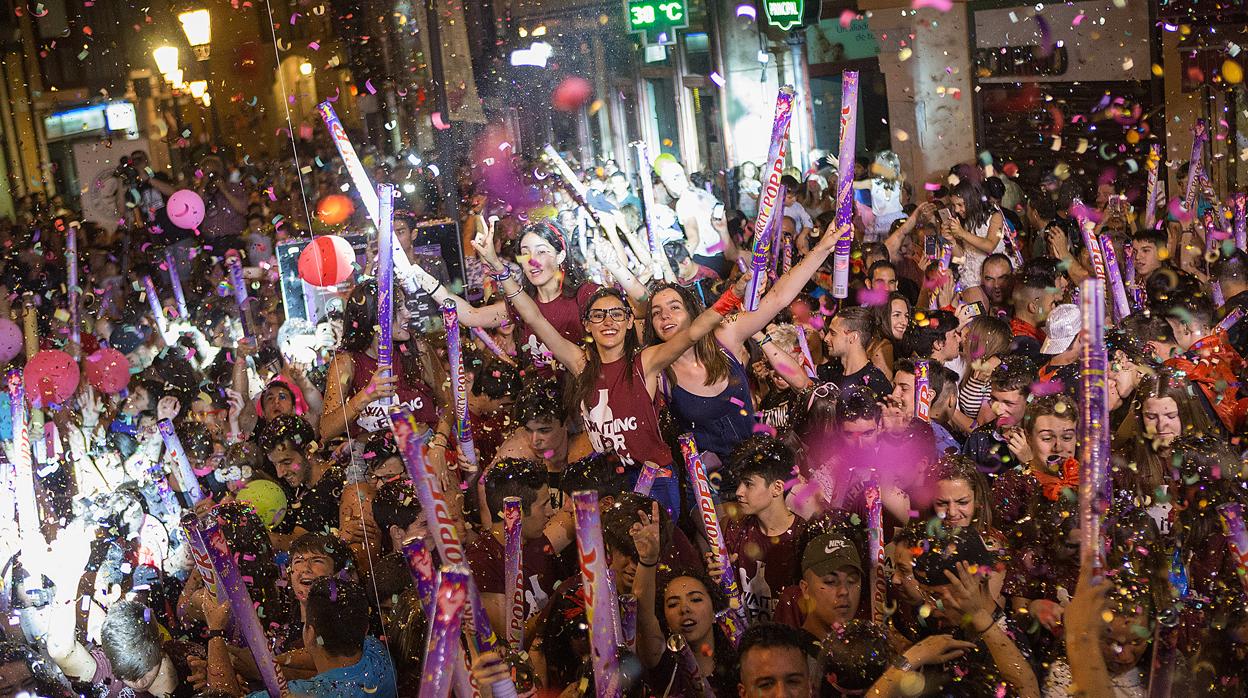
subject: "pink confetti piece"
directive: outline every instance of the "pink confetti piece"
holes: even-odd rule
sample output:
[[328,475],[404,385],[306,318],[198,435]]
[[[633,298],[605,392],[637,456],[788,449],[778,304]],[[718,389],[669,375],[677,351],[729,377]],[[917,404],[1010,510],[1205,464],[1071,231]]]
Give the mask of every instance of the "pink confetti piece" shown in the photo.
[[371,95],[375,95],[377,91],[375,87],[371,84],[371,79],[367,79],[365,84],[365,88]]
[[309,48],[315,51],[319,51],[320,46],[318,41],[313,41],[308,44]]
[[949,12],[952,8],[952,0],[913,0],[911,7],[915,9],[930,8],[935,9],[941,12]]
[[738,398],[732,397],[728,399],[731,403],[739,407],[744,407],[744,402]]
[[440,112],[434,112],[431,116],[432,124],[439,130],[446,130],[450,128],[450,124],[445,122]]
[[924,183],[924,188],[928,191],[937,191],[941,189],[941,184],[932,182]]

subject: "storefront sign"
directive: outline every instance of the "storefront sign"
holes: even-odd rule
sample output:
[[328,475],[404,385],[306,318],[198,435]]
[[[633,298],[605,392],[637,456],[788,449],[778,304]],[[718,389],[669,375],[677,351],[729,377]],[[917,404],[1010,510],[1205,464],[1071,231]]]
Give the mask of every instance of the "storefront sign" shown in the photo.
[[787,31],[801,24],[803,20],[805,0],[764,0],[765,11],[769,25]]
[[687,0],[625,0],[626,18],[630,32],[640,32],[655,30],[682,28],[688,26],[688,13]]

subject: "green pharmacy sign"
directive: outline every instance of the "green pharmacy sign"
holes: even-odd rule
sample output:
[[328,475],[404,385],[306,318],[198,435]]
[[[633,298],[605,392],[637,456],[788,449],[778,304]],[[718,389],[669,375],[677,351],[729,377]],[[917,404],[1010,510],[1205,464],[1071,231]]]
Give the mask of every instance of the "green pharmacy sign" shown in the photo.
[[687,0],[626,0],[625,4],[626,18],[630,32],[636,33],[649,31],[682,28],[688,26],[688,9]]
[[768,24],[785,31],[791,30],[803,22],[805,0],[764,0],[765,11],[767,18]]

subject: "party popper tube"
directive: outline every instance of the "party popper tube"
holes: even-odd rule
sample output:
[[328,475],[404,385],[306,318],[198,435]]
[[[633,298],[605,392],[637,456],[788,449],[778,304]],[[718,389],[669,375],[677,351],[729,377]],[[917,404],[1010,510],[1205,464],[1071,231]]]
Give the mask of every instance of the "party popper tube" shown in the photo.
[[796,329],[797,341],[798,347],[802,355],[802,360],[803,367],[808,377],[814,379],[817,375],[814,362],[809,347],[805,327],[799,324],[795,325]]
[[1101,529],[1103,518],[1110,504],[1109,497],[1110,434],[1106,382],[1107,355],[1105,343],[1104,310],[1104,284],[1098,279],[1087,279],[1081,284],[1080,303],[1082,325],[1086,338],[1082,350],[1080,369],[1081,392],[1080,397],[1081,418],[1079,423],[1080,461],[1080,484],[1079,495],[1081,548],[1082,564],[1091,564],[1095,570],[1104,568],[1104,548],[1102,544]]
[[186,299],[182,285],[175,255],[172,251],[166,251],[165,255],[165,259],[171,286],[179,315],[179,319],[185,321],[189,320],[189,312]]
[[[469,568],[466,564],[452,566],[452,568],[463,573],[467,579],[467,592],[464,611],[470,620],[465,629],[474,643],[478,653],[489,652],[501,653],[504,649],[492,628],[482,600]],[[499,698],[516,698],[516,689],[511,677],[497,681],[491,685],[491,693]]]
[[1233,226],[1236,248],[1242,251],[1248,249],[1248,193],[1240,192],[1233,195]]
[[505,547],[504,560],[504,592],[506,596],[506,639],[513,649],[519,650],[523,649],[524,620],[525,616],[522,569],[522,505],[519,497],[505,497],[503,504],[503,518]]
[[[377,322],[379,329],[377,352],[377,365],[386,376],[393,376],[393,282],[394,274],[393,255],[394,235],[393,228],[394,206],[394,186],[390,184],[379,184],[377,194],[379,200],[377,282]],[[394,403],[393,396],[379,400],[383,406],[388,407]]]
[[1212,280],[1210,289],[1211,291],[1211,299],[1215,307],[1222,307],[1225,303],[1225,298],[1220,283],[1216,280]]
[[66,233],[66,252],[68,268],[67,290],[70,331],[70,339],[75,345],[79,345],[81,340],[79,317],[79,268],[77,239],[78,225],[74,224],[69,227]]
[[[859,76],[857,71],[842,71],[842,96],[840,118],[840,140],[836,197],[836,209],[835,224],[838,232],[852,225],[854,199],[853,190],[853,179],[855,158],[858,85]],[[853,235],[844,235],[839,238],[834,251],[832,296],[836,298],[847,298],[848,292],[849,266]]]
[[745,609],[719,521],[710,483],[693,435],[688,433],[679,436],[679,442],[693,488],[700,517],[710,548],[710,553],[715,556],[722,570],[721,578],[716,580],[729,602],[729,624],[730,636],[735,646],[744,630],[746,623]]
[[409,410],[400,406],[391,412],[391,422],[397,445],[416,493],[441,560],[445,564],[459,564],[465,561],[463,549],[459,538],[456,519],[446,498],[437,471],[426,459],[423,451],[428,430],[422,429]]
[[695,655],[683,636],[677,633],[668,636],[667,647],[676,657],[677,668],[683,678],[685,686],[690,689],[692,695],[702,698],[715,698],[716,694],[706,677],[702,674]]
[[763,173],[764,178],[758,204],[758,211],[754,225],[755,237],[755,255],[752,260],[751,281],[743,300],[746,311],[754,311],[761,297],[761,282],[756,282],[759,273],[757,265],[758,240],[777,223],[777,208],[784,200],[781,185],[787,146],[788,132],[794,106],[795,90],[791,85],[784,85],[778,91],[767,158]]
[[1244,513],[1241,504],[1234,502],[1228,502],[1217,507],[1222,520],[1223,528],[1227,538],[1229,547],[1234,559],[1237,575],[1244,590],[1248,593],[1248,531],[1245,527]]
[[[22,373],[18,368],[8,372],[8,386],[11,404],[11,414],[13,434],[14,462],[14,487],[19,526],[24,542],[28,539],[37,543],[37,538],[41,538],[40,531],[41,522],[39,517],[34,478],[34,458],[31,450],[29,412],[26,401]],[[33,556],[28,556],[30,560],[37,559]]]
[[426,647],[422,667],[423,678],[419,692],[419,698],[445,698],[449,696],[454,668],[454,663],[459,661],[461,619],[467,596],[468,576],[454,570],[454,566],[445,566],[439,574],[439,581],[433,605],[433,613],[429,616]]
[[270,696],[284,697],[289,695],[286,680],[272,650],[268,639],[258,618],[250,596],[222,530],[215,520],[198,521],[193,517],[189,520],[191,527],[198,530],[215,571],[219,586],[224,592],[229,602],[232,617],[254,659],[261,679]]
[[1197,188],[1202,170],[1203,149],[1207,138],[1207,122],[1203,119],[1198,119],[1193,132],[1194,136],[1183,203],[1183,209],[1189,213],[1194,213],[1197,196]]
[[914,386],[913,391],[914,417],[930,423],[930,410],[932,398],[930,384],[929,362],[925,360],[915,361],[914,368]]
[[143,285],[147,302],[157,324],[158,331],[168,339],[168,326],[164,311],[151,276],[145,274],[141,280]]
[[586,600],[586,615],[589,628],[591,651],[597,698],[618,698],[621,694],[615,627],[619,625],[617,599],[608,596],[607,575],[608,566],[605,547],[602,537],[598,496],[594,490],[573,492],[577,546],[583,585],[582,590]]
[[1245,312],[1243,308],[1237,306],[1230,311],[1217,325],[1216,330],[1223,332],[1229,331],[1229,329],[1235,326],[1243,317]]
[[792,268],[793,250],[793,241],[792,236],[782,233],[781,237],[782,239],[781,262],[779,270],[781,274],[787,273]]
[[621,629],[621,633],[623,637],[623,645],[631,652],[636,650],[637,615],[638,609],[638,600],[636,596],[630,593],[619,595],[619,602]]
[[497,357],[505,362],[514,366],[516,362],[514,357],[506,353],[485,331],[478,327],[472,327],[470,330],[473,337],[489,350]]
[[248,292],[243,273],[241,255],[235,250],[227,250],[224,260],[234,298],[239,307],[240,315],[242,319],[245,335],[254,336],[254,331]]
[[460,452],[468,466],[467,471],[473,474],[477,469],[477,455],[473,438],[468,408],[467,379],[463,364],[459,322],[457,308],[453,299],[447,299],[441,306],[448,349],[448,359],[455,414],[454,429]]
[[[768,220],[765,228],[756,229],[750,259],[750,276],[745,290],[744,305],[745,310],[750,311],[756,310],[767,284],[772,244],[780,232],[779,215],[773,215]],[[786,194],[784,185],[779,185],[775,209],[779,210],[783,205]]]
[[1114,316],[1116,320],[1120,321],[1131,314],[1131,308],[1123,279],[1117,259],[1112,237],[1104,233],[1100,238],[1101,248],[1113,302]]
[[633,489],[634,492],[645,496],[649,496],[658,473],[657,466],[649,462],[645,462],[639,472],[638,479]]
[[1152,144],[1146,161],[1147,179],[1144,214],[1144,229],[1153,229],[1156,219],[1156,195],[1158,183],[1158,177],[1160,158],[1160,144]]
[[196,514],[190,510],[181,515],[181,526],[185,537],[188,543],[193,564],[200,574],[205,587],[211,595],[220,601],[225,600],[223,591],[218,584],[217,575],[208,552],[206,543],[201,531]]
[[887,581],[883,543],[883,522],[881,490],[878,481],[874,477],[866,483],[864,493],[867,523],[870,596],[872,621],[883,622],[885,615],[885,585]]
[[426,613],[426,619],[432,615],[431,609],[436,588],[436,581],[432,555],[423,538],[413,537],[403,543],[402,549],[405,561],[412,576],[418,596]]
[[656,199],[651,174],[653,170],[648,153],[648,146],[643,139],[631,144],[637,149],[638,167],[642,203],[644,210],[644,223],[646,231],[647,244],[651,258],[652,279],[656,281],[667,278],[667,268],[666,259],[659,236],[660,228],[657,218]]
[[163,419],[158,422],[158,428],[166,448],[166,454],[176,466],[177,479],[182,492],[188,501],[189,508],[193,507],[204,499],[205,495],[190,463],[186,452],[171,420]]
[[1073,202],[1071,208],[1081,231],[1082,239],[1086,248],[1095,278],[1104,283],[1107,278],[1104,255],[1095,232],[1095,223],[1088,218],[1086,206],[1077,197]]

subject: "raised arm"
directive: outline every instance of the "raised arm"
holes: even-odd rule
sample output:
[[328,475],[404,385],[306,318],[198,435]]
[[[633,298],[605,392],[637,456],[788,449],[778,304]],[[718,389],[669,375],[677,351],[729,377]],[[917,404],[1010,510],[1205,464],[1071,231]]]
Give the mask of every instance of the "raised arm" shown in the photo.
[[736,346],[744,343],[745,339],[764,329],[778,313],[790,304],[802,290],[832,252],[840,238],[851,233],[849,225],[837,230],[833,221],[828,227],[816,246],[785,274],[779,278],[774,286],[764,295],[755,311],[740,314],[733,323],[724,326],[718,330],[721,341],[728,346]]
[[584,353],[580,346],[564,338],[545,318],[536,304],[524,291],[515,275],[511,273],[498,257],[493,247],[493,232],[486,230],[479,239],[474,239],[473,244],[483,262],[499,276],[495,277],[503,289],[505,297],[520,316],[552,353],[556,359],[574,374],[579,374],[586,364]]
[[642,365],[645,376],[648,381],[671,365],[689,348],[715,330],[734,306],[740,303],[740,299],[731,288],[715,305],[695,318],[689,327],[662,343],[646,347],[641,354]]
[[495,328],[504,325],[508,317],[506,303],[499,302],[481,307],[475,306],[460,296],[451,292],[440,281],[413,263],[411,270],[417,284],[438,303],[443,305],[448,299],[455,303],[460,323],[467,327]]
[[958,562],[956,575],[946,570],[945,575],[950,581],[949,585],[940,592],[947,605],[960,612],[968,635],[983,642],[1002,676],[1017,692],[1022,698],[1040,698],[1039,684],[1034,671],[1014,642],[996,622],[993,612],[995,605],[991,598],[988,578],[982,575],[971,573],[966,562]]
[[629,532],[638,553],[638,563],[632,590],[637,599],[637,654],[643,665],[653,670],[660,662],[666,647],[666,641],[656,614],[656,572],[659,559],[659,520],[658,503],[654,502],[650,513],[639,512],[644,523],[634,523]]
[[1001,240],[1004,228],[1004,216],[999,212],[994,212],[989,220],[989,228],[985,237],[980,237],[964,227],[960,221],[954,220],[947,224],[952,231],[952,236],[958,239],[965,245],[971,247],[984,254],[992,254]]

